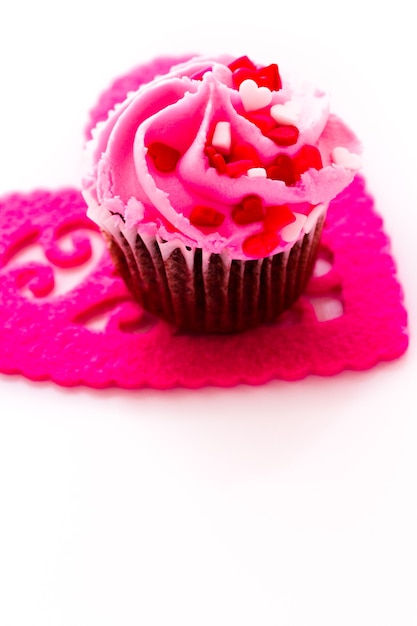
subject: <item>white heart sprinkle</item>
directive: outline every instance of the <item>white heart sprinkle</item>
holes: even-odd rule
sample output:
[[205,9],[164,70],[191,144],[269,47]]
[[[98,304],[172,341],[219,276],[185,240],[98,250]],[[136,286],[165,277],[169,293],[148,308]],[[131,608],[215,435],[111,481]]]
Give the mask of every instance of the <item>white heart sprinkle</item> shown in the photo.
[[219,121],[216,125],[213,136],[212,142],[212,146],[224,154],[229,154],[231,147],[231,126],[230,122],[226,121]]
[[272,99],[272,92],[266,87],[259,87],[255,81],[251,79],[246,79],[239,85],[239,94],[240,94],[243,106],[246,112],[257,110],[265,107],[269,105]]
[[265,169],[261,167],[256,167],[248,169],[247,174],[250,177],[260,177],[265,178],[267,177],[267,173]]
[[326,204],[319,204],[314,207],[309,215],[308,214],[307,220],[304,226],[304,230],[306,234],[310,233],[313,228],[316,224],[319,218],[326,210]]
[[346,168],[350,170],[355,171],[359,170],[362,166],[362,160],[360,155],[350,152],[347,148],[339,146],[334,148],[331,155],[332,160],[335,164]]
[[295,125],[298,121],[301,111],[301,106],[298,102],[290,100],[282,104],[276,104],[271,107],[270,113],[273,118],[278,124],[289,125]]
[[302,229],[305,223],[307,218],[304,214],[294,213],[295,221],[290,224],[286,226],[281,230],[280,234],[283,240],[288,243],[296,241],[299,237]]

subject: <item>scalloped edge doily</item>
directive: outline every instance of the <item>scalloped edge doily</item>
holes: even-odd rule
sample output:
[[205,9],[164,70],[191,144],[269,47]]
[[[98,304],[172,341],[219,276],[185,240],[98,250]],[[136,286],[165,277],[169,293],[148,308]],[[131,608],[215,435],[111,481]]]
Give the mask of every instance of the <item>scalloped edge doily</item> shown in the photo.
[[[311,279],[306,295],[275,323],[239,334],[222,336],[201,336],[178,334],[165,322],[150,319],[132,299],[120,278],[115,275],[108,253],[104,251],[84,280],[64,295],[54,296],[54,279],[58,272],[87,263],[90,253],[88,234],[99,237],[97,230],[86,218],[84,202],[78,190],[38,191],[28,194],[13,194],[0,201],[0,372],[21,375],[33,380],[50,380],[64,386],[86,385],[95,388],[115,386],[132,389],[147,387],[162,389],[175,387],[198,388],[209,385],[228,387],[243,383],[258,385],[274,379],[297,380],[311,374],[329,376],[345,370],[366,370],[380,362],[395,359],[404,353],[408,346],[407,319],[401,287],[396,277],[395,264],[389,252],[389,241],[382,229],[382,219],[375,213],[372,198],[366,191],[363,177],[357,176],[354,182],[331,203],[322,240],[322,250],[333,259],[329,272]],[[336,295],[343,304],[343,315],[319,322],[313,302],[315,298],[325,298],[330,294]],[[20,249],[36,244],[44,253],[45,261],[16,264]],[[88,319],[102,311],[108,311],[107,325],[100,331],[90,329]],[[69,252],[59,246],[63,236],[72,236],[72,248]]]

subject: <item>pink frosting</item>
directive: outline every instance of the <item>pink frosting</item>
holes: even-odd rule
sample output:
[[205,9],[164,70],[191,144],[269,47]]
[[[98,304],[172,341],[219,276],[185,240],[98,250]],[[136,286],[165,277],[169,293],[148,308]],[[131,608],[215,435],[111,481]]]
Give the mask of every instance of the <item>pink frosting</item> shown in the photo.
[[[237,259],[255,258],[286,249],[312,227],[312,223],[331,199],[351,182],[355,173],[349,161],[334,157],[334,149],[343,147],[348,155],[361,151],[358,140],[342,121],[329,113],[329,95],[312,87],[295,84],[283,75],[279,89],[254,84],[254,91],[267,98],[268,104],[250,108],[241,85],[235,80],[236,70],[231,69],[232,58],[224,56],[214,60],[198,57],[173,67],[170,72],[141,87],[113,110],[106,121],[99,123],[92,133],[93,138],[87,148],[88,168],[83,185],[90,217],[106,230],[116,233],[119,228],[128,238],[137,232],[144,236],[156,236],[165,241],[173,241],[192,248],[201,247],[209,253],[223,253]],[[257,163],[235,177],[214,166],[208,151],[214,140],[213,135],[219,122],[227,122],[232,146],[213,150],[221,155],[226,163],[236,161],[232,153],[238,144],[249,144],[256,149]],[[321,164],[303,170],[293,182],[271,178],[271,168],[283,154],[295,163],[303,146],[314,146],[321,158]],[[297,137],[287,145],[275,141],[256,119],[258,114],[277,128],[296,127]],[[257,197],[263,214],[242,220],[235,217],[246,198]],[[162,169],[153,157],[154,147],[162,145],[162,150],[174,150],[177,156],[172,167]],[[273,115],[276,104],[294,108],[294,122],[276,122]],[[267,227],[266,215],[281,213],[282,206],[291,220]],[[247,241],[260,236],[265,244],[266,229],[269,243],[265,251],[259,246],[249,246]],[[212,219],[205,222],[207,208]]]

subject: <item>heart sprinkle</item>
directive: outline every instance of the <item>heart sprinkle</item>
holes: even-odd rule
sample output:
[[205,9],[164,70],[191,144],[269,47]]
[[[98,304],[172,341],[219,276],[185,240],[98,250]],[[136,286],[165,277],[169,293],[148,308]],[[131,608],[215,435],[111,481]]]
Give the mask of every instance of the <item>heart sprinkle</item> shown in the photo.
[[282,146],[289,146],[293,145],[297,142],[299,134],[297,127],[290,125],[281,125],[283,126],[278,126],[267,133],[267,137],[274,141],[277,145]]
[[242,247],[244,253],[255,258],[260,258],[268,256],[280,243],[280,236],[273,232],[260,232],[246,238]]
[[272,117],[268,113],[262,112],[250,112],[245,116],[261,130],[262,134],[267,135],[268,132],[276,127],[276,123]]
[[272,91],[279,91],[282,87],[282,83],[277,64],[271,64],[268,66],[257,68],[253,62],[246,56],[243,56],[230,63],[228,67],[233,72],[233,82],[236,89],[238,89],[243,81],[249,79],[253,80],[259,87],[266,87]]
[[[219,174],[226,174],[232,178],[236,178],[247,173],[251,169],[255,169],[259,168],[263,170],[261,161],[255,148],[249,142],[241,142],[230,148],[231,154],[220,153],[218,146],[221,142],[215,139],[217,146],[211,145],[207,145],[204,150],[205,155],[208,157],[209,165],[215,168]],[[217,130],[219,122],[216,127],[215,134]],[[226,146],[225,141],[222,146]],[[227,123],[229,128],[231,124]],[[258,175],[262,175],[260,172]]]
[[362,160],[360,155],[350,152],[347,148],[339,146],[333,149],[331,157],[333,162],[337,165],[345,167],[347,169],[354,171],[358,171],[362,166]]
[[309,234],[313,228],[315,226],[320,215],[324,214],[326,210],[326,204],[319,204],[314,206],[308,216],[304,225],[304,233]]
[[233,209],[232,213],[232,217],[235,222],[240,225],[244,225],[264,220],[264,211],[261,198],[255,195],[244,197],[240,204]]
[[230,159],[231,161],[244,160],[251,160],[254,167],[261,167],[262,163],[257,151],[253,145],[248,142],[238,142],[233,148],[232,153]]
[[293,213],[287,205],[281,205],[279,206],[271,206],[267,207],[264,220],[264,225],[265,231],[271,232],[275,232],[281,229],[295,221],[295,217]]
[[258,110],[264,108],[270,104],[272,99],[272,93],[268,87],[259,87],[255,81],[251,79],[246,79],[239,85],[239,94],[240,94],[243,106],[246,112]]
[[306,144],[307,145],[302,146],[298,152],[295,156],[293,161],[297,179],[306,171],[311,168],[318,170],[322,169],[323,165],[321,155],[318,149],[314,146]]
[[256,68],[255,64],[248,58],[249,57],[245,55],[236,59],[228,65],[229,69],[233,72],[236,72],[236,70],[243,68],[255,70]]
[[306,222],[307,218],[304,214],[296,213],[293,216],[293,222],[283,228],[280,234],[283,240],[288,243],[296,241],[300,236],[303,227]]
[[226,164],[226,174],[232,178],[236,178],[242,175],[247,173],[247,171],[253,167],[253,163],[251,160],[244,159],[236,161],[233,161]]
[[157,170],[167,173],[174,170],[181,155],[179,151],[161,142],[153,142],[148,147],[148,153],[152,160]]
[[283,104],[276,104],[272,106],[270,110],[270,114],[277,124],[289,125],[293,125],[297,124],[299,117],[301,113],[301,107],[299,103],[294,101],[288,101]]
[[192,210],[190,216],[190,223],[195,226],[202,227],[207,227],[212,228],[220,226],[223,222],[225,218],[225,215],[213,208],[199,205],[196,205]]
[[282,87],[282,82],[279,74],[278,65],[274,63],[262,68],[257,69],[257,77],[256,81],[259,86],[264,86],[268,87],[272,91],[279,91]]
[[268,178],[275,180],[280,180],[284,181],[287,186],[295,185],[297,179],[292,158],[288,155],[284,154],[280,154],[275,158],[274,162],[267,170]]

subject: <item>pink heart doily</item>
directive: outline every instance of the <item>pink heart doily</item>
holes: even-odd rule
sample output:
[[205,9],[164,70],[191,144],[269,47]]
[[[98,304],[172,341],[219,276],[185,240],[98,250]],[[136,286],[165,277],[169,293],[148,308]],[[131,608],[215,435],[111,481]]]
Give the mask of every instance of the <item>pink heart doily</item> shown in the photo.
[[398,358],[407,349],[406,313],[402,301],[402,290],[395,276],[395,264],[389,253],[389,242],[382,229],[382,221],[374,210],[372,198],[366,193],[363,179],[359,175],[347,190],[331,203],[315,273],[304,296],[276,323],[240,334],[224,336],[192,336],[177,334],[169,325],[146,314],[131,298],[121,279],[116,275],[100,234],[85,215],[85,204],[78,190],[37,191],[28,195],[13,194],[0,201],[0,371],[7,374],[19,373],[33,380],[51,380],[64,386],[85,385],[97,388],[116,386],[127,388],[151,387],[160,389],[178,386],[197,388],[205,385],[232,386],[239,383],[260,384],[273,379],[296,380],[311,374],[332,375],[346,369],[365,370],[377,363]]

